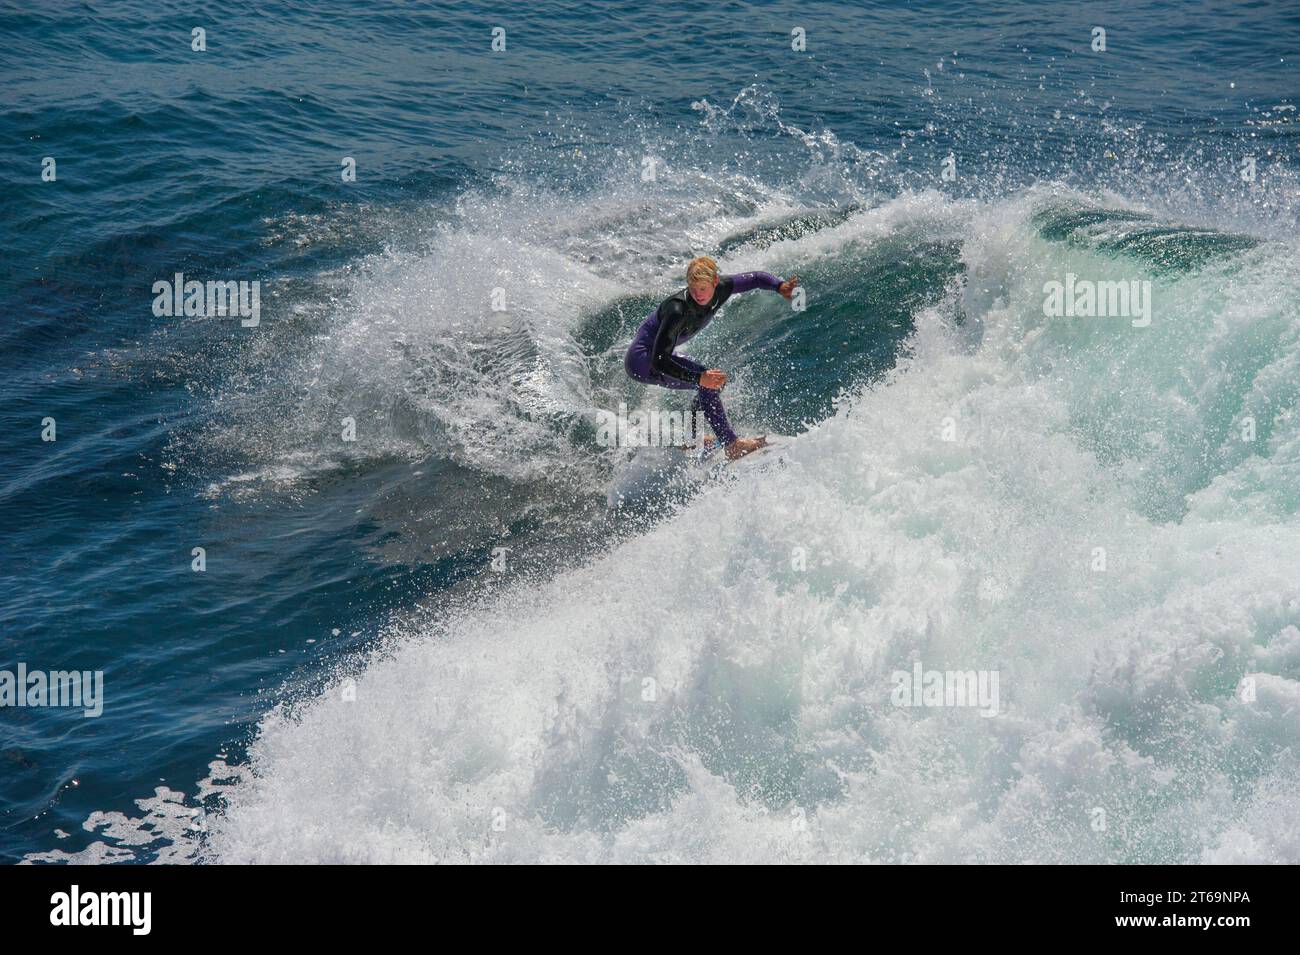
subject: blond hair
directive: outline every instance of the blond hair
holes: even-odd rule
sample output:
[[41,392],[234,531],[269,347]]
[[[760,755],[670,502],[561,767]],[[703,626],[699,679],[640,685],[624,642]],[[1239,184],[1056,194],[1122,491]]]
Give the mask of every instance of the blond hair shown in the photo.
[[700,256],[691,260],[687,267],[686,274],[688,284],[699,282],[716,282],[718,278],[718,271],[717,264],[713,258],[706,256]]

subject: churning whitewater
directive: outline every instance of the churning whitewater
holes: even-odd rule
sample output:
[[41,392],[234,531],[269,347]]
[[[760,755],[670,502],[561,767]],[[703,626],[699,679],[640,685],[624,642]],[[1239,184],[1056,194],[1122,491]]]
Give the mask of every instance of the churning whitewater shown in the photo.
[[[1221,230],[1144,202],[1041,186],[1000,199],[960,200],[918,191],[789,229],[797,211],[773,196],[741,222],[719,215],[682,247],[729,242],[724,267],[801,274],[812,307],[837,300],[828,338],[847,356],[884,314],[864,305],[892,275],[909,319],[880,374],[842,373],[776,467],[746,471],[685,496],[664,521],[627,525],[603,547],[574,548],[545,573],[521,574],[430,619],[396,620],[379,652],[339,673],[327,689],[270,711],[199,855],[214,862],[836,862],[1009,863],[1300,862],[1296,740],[1300,734],[1300,425],[1295,408],[1300,329],[1294,294],[1300,247],[1294,239]],[[622,331],[638,322],[646,297],[626,308],[618,272],[586,263],[574,248],[525,262],[499,247],[491,255],[534,276],[543,292],[586,296],[569,328],[536,320],[514,380],[537,399],[526,416],[466,382],[448,398],[465,404],[449,421],[482,423],[479,405],[519,416],[510,441],[538,450],[546,471],[570,462],[588,416],[630,394],[612,373]],[[1151,282],[1149,326],[1124,317],[1045,314],[1045,285],[1110,277],[1119,263],[1134,282]],[[896,675],[919,671],[995,673],[997,708],[897,705]],[[788,430],[763,374],[750,369],[737,376],[734,407],[748,429]],[[462,459],[497,473],[522,461],[466,426],[448,438]],[[748,327],[798,323],[766,303],[735,303],[727,333],[744,345]],[[394,267],[414,273],[480,240],[455,231]],[[611,453],[567,478],[598,496],[628,460]],[[422,285],[388,277],[369,286],[422,300]],[[608,222],[572,225],[608,239]],[[644,599],[668,580],[671,600]]]

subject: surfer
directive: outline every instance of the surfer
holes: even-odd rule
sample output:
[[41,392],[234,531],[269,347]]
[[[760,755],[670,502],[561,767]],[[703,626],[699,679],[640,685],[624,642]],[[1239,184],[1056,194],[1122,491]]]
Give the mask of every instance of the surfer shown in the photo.
[[716,262],[711,257],[701,256],[692,260],[687,267],[687,287],[664,300],[639,327],[625,358],[625,370],[634,380],[673,389],[696,389],[691,411],[692,423],[697,410],[701,410],[729,459],[739,458],[764,446],[767,436],[739,439],[730,427],[719,393],[729,377],[723,370],[703,366],[684,355],[674,354],[674,349],[701,331],[731,295],[760,288],[776,291],[789,301],[798,283],[797,275],[784,282],[767,272],[758,271],[719,276]]

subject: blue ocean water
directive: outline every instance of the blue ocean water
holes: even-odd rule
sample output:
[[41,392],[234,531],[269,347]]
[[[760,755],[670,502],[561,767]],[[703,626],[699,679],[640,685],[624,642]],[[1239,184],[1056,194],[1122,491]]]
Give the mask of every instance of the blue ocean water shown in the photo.
[[[104,672],[104,714],[34,707],[0,709],[0,861],[1300,861],[1295,839],[1300,631],[1297,243],[1300,14],[1294,4],[1058,3],[701,4],[171,3],[0,4],[4,191],[0,192],[0,667]],[[759,293],[736,299],[691,352],[733,372],[727,403],[741,432],[801,434],[786,467],[638,510],[608,506],[628,455],[593,443],[593,411],[664,400],[625,381],[620,357],[633,330],[697,253],[717,254],[725,269],[799,273],[810,299],[797,319]],[[888,673],[914,662],[999,668],[1011,711],[1002,721],[909,713],[890,706]],[[1043,319],[1042,282],[1068,274],[1152,282],[1155,318],[1148,330]],[[260,282],[261,320],[154,315],[154,283],[174,277]],[[936,439],[947,419],[972,438]]]

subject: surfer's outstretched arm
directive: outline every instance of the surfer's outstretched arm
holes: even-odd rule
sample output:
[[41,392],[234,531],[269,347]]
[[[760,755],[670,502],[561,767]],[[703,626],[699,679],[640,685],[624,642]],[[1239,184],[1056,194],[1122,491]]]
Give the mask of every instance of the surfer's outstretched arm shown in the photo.
[[752,272],[737,273],[729,276],[732,282],[732,294],[746,292],[758,288],[774,291],[781,285],[781,279],[767,272],[761,271],[750,271]]
[[784,282],[772,274],[762,271],[751,271],[753,272],[738,273],[730,276],[733,294],[742,293],[759,288],[778,292],[788,299],[799,283],[797,276],[792,276],[790,280]]

